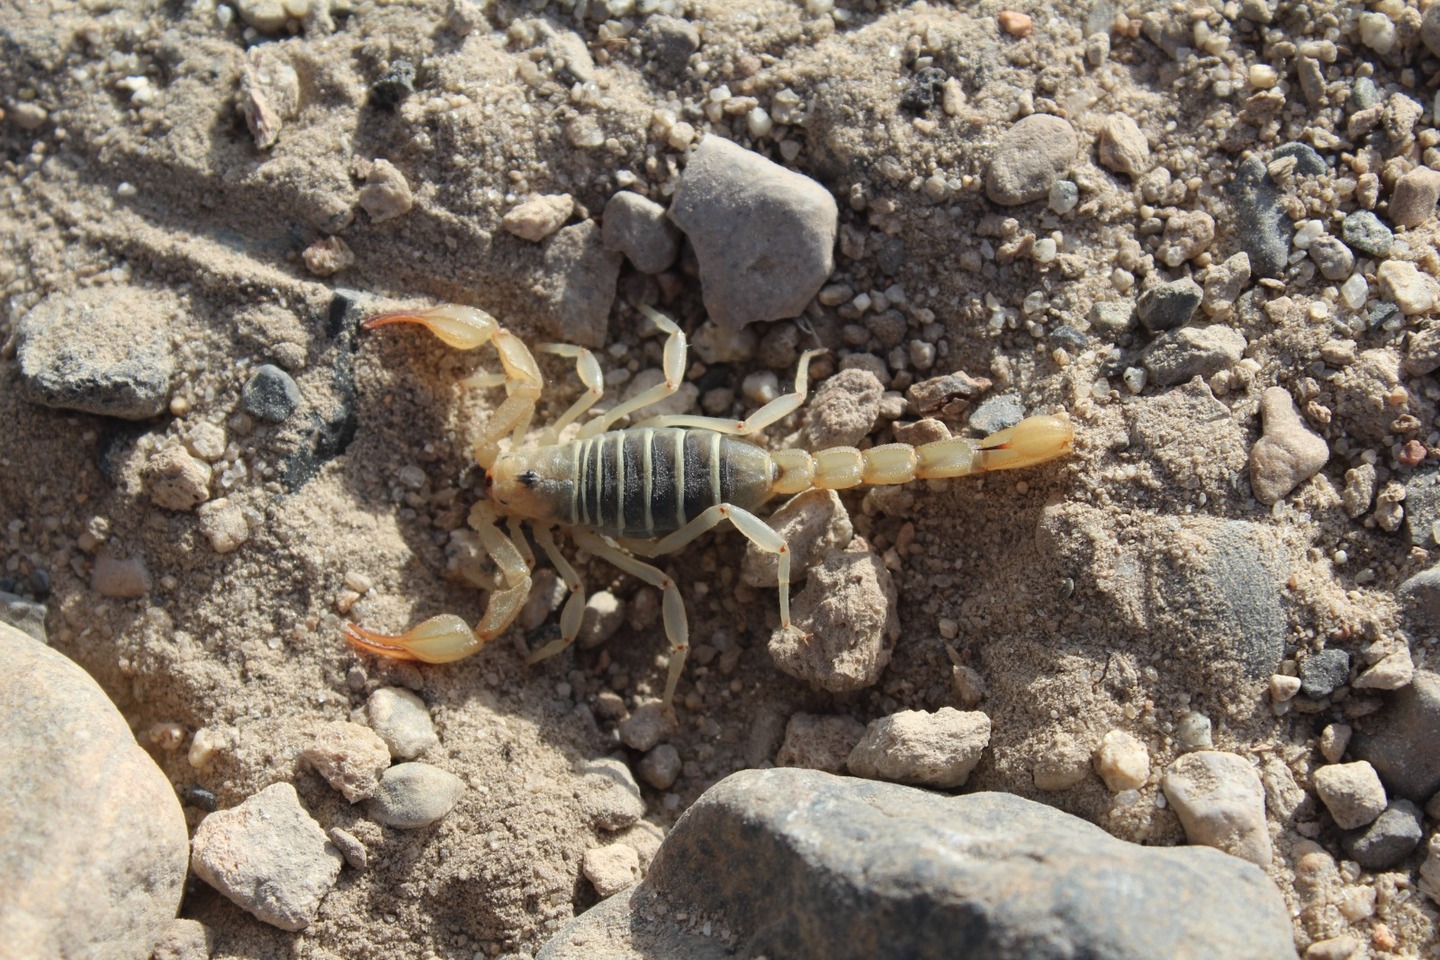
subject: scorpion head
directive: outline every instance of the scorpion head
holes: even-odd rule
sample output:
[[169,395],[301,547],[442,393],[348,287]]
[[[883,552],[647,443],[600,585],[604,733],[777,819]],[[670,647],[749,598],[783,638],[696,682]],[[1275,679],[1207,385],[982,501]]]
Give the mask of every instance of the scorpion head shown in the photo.
[[546,448],[501,454],[487,472],[487,487],[489,498],[499,514],[560,523],[569,500],[569,474],[557,472],[549,461],[555,458],[545,456]]

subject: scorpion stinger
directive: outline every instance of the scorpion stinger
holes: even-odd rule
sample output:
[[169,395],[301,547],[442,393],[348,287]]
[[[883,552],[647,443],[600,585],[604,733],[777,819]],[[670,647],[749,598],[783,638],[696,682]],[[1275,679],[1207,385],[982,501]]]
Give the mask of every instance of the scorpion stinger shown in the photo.
[[[640,309],[667,336],[663,350],[663,382],[583,424],[574,439],[560,443],[558,430],[580,418],[601,396],[603,376],[590,351],[562,344],[540,348],[573,360],[585,390],[557,423],[529,445],[523,441],[544,383],[528,350],[484,312],[464,307],[438,307],[430,310],[382,315],[365,324],[370,328],[396,322],[421,322],[449,344],[468,349],[494,342],[505,374],[480,382],[505,386],[507,395],[476,443],[477,461],[487,470],[488,498],[472,509],[470,522],[503,575],[504,585],[491,594],[483,618],[473,631],[456,616],[434,617],[403,635],[388,636],[350,625],[346,633],[359,648],[386,656],[442,662],[466,656],[511,625],[529,591],[531,561],[499,528],[498,519],[507,518],[514,538],[518,521],[530,520],[536,542],[571,591],[560,616],[561,636],[533,652],[532,663],[560,653],[574,641],[580,629],[585,593],[578,571],[560,554],[551,529],[564,528],[581,548],[661,590],[664,628],[672,649],[662,700],[670,708],[689,647],[689,628],[681,594],[670,575],[641,559],[676,551],[709,530],[727,521],[759,549],[778,556],[781,626],[789,626],[790,549],[784,538],[753,512],[774,497],[812,489],[896,484],[1032,466],[1066,454],[1075,434],[1066,416],[1034,416],[980,441],[954,437],[915,447],[905,444],[771,452],[746,440],[799,409],[808,395],[808,364],[821,350],[806,351],[799,360],[793,391],[774,399],[742,421],[691,415],[658,415],[628,427],[612,429],[619,421],[677,392],[686,368],[687,345],[683,331],[672,320],[645,306]],[[509,434],[512,445],[502,454],[498,442]]]

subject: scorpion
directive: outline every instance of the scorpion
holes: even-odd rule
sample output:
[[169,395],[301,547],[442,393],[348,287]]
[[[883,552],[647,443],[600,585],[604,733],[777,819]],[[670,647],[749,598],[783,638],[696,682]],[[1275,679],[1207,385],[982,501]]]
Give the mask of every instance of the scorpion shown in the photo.
[[793,391],[774,398],[744,420],[680,414],[654,416],[622,429],[612,429],[619,421],[677,392],[687,365],[687,340],[679,326],[655,309],[641,304],[640,310],[664,335],[662,381],[583,423],[571,439],[562,442],[561,434],[603,396],[602,370],[590,350],[571,344],[543,343],[536,350],[573,360],[584,392],[532,445],[525,442],[545,384],[537,362],[525,344],[482,309],[444,304],[430,309],[383,313],[362,322],[367,331],[397,323],[421,324],[447,345],[466,351],[493,344],[503,372],[473,375],[462,384],[505,388],[505,396],[474,445],[474,459],[485,472],[486,498],[475,502],[467,520],[501,577],[475,627],[457,615],[441,613],[396,636],[346,623],[345,636],[358,649],[392,658],[445,664],[467,657],[507,630],[529,596],[534,557],[518,524],[528,520],[534,541],[552,564],[569,592],[559,618],[560,636],[528,655],[531,665],[566,650],[580,632],[586,593],[579,574],[557,547],[554,530],[564,527],[578,547],[661,590],[663,625],[671,650],[661,705],[669,711],[689,647],[688,621],[680,591],[671,576],[643,560],[673,552],[726,520],[760,550],[777,555],[780,623],[789,627],[790,549],[783,537],[753,512],[773,497],[798,494],[811,488],[844,489],[862,485],[888,485],[1033,466],[1070,451],[1074,431],[1066,415],[1035,415],[978,441],[955,437],[913,446],[896,442],[860,449],[843,445],[814,453],[799,449],[772,451],[747,440],[800,408],[807,396],[809,361],[824,350],[806,350],[799,360]]

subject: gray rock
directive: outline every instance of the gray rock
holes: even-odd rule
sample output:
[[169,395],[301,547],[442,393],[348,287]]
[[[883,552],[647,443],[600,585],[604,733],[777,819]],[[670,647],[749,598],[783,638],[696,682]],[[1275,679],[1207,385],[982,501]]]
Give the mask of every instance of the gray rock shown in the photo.
[[[791,552],[791,582],[804,580],[807,571],[831,549],[844,549],[853,537],[853,525],[847,510],[836,491],[812,488],[795,496],[771,513],[766,522],[786,540]],[[747,545],[741,572],[742,579],[747,585],[774,587],[778,581],[778,554],[760,550],[752,543]]]
[[1347,106],[1352,113],[1369,109],[1379,104],[1379,92],[1373,80],[1369,77],[1358,77],[1351,86],[1351,96]]
[[1301,142],[1290,142],[1277,147],[1272,153],[1272,159],[1294,157],[1297,162],[1295,169],[1297,173],[1307,176],[1318,176],[1327,172],[1328,166],[1325,161],[1317,151],[1309,145]]
[[1432,55],[1440,57],[1440,9],[1433,5],[1426,9],[1422,19],[1420,34],[1423,44]]
[[1208,377],[1238,362],[1243,356],[1247,343],[1243,334],[1227,326],[1212,325],[1204,327],[1185,327],[1165,333],[1155,339],[1142,355],[1142,363],[1154,383],[1159,386],[1173,386],[1187,381],[1196,376]]
[[1391,794],[1424,803],[1440,788],[1440,675],[1429,671],[1416,671],[1412,683],[1389,697],[1386,709],[1365,718],[1364,726],[1353,736],[1351,750],[1353,756],[1371,762]]
[[1326,234],[1313,241],[1307,253],[1325,278],[1331,280],[1343,280],[1349,277],[1354,268],[1355,258],[1351,250],[1339,239]]
[[1421,225],[1433,216],[1440,193],[1440,172],[1426,167],[1417,167],[1404,175],[1397,181],[1392,191],[1389,212],[1392,221],[1399,226],[1414,227]]
[[1440,633],[1440,564],[1412,576],[1401,584],[1397,593],[1407,617],[1412,627],[1424,633]]
[[968,418],[968,427],[982,436],[987,436],[1016,425],[1025,418],[1025,408],[1019,396],[1015,394],[1004,394],[987,398],[978,405]]
[[639,271],[649,274],[657,274],[669,268],[679,254],[679,231],[667,220],[665,207],[628,190],[613,195],[605,207],[601,231],[602,239],[607,249],[622,252]]
[[1374,871],[1385,870],[1399,865],[1419,843],[1423,835],[1421,810],[1412,802],[1403,799],[1391,802],[1380,816],[1365,828],[1342,836],[1342,845],[1348,856],[1366,869]]
[[1431,463],[1425,469],[1417,470],[1404,484],[1406,494],[1404,502],[1406,530],[1412,544],[1418,547],[1431,547],[1440,541],[1440,469]]
[[289,418],[299,406],[303,399],[299,387],[288,373],[274,365],[266,364],[258,368],[244,386],[242,393],[242,403],[246,412],[257,418],[268,422],[279,423]]
[[412,760],[437,745],[439,741],[427,707],[422,699],[412,691],[391,687],[381,687],[370,694],[365,707],[366,720],[386,744],[392,757],[399,760]]
[[689,20],[678,17],[653,15],[645,18],[638,34],[646,53],[646,62],[654,64],[663,73],[670,76],[678,76],[686,69],[690,56],[700,48],[701,40],[698,30]]
[[798,316],[815,296],[833,269],[839,210],[832,195],[818,183],[716,135],[708,135],[693,152],[677,186],[669,215],[691,240],[697,258],[705,306],[712,319],[731,327]]
[[783,742],[775,758],[775,765],[783,767],[800,767],[838,774],[844,771],[850,754],[866,733],[867,726],[847,715],[817,715],[796,712],[787,722]]
[[1146,290],[1137,301],[1135,309],[1137,319],[1149,332],[1156,333],[1171,330],[1181,326],[1190,320],[1199,307],[1204,293],[1199,285],[1188,277]]
[[1079,150],[1079,143],[1073,127],[1063,118],[1045,114],[1033,114],[1018,121],[1003,134],[997,144],[986,175],[986,194],[992,202],[1005,206],[1018,205],[1047,197],[1051,185],[1065,173],[1075,161]]
[[1347,215],[1342,224],[1342,235],[1344,242],[1354,250],[1377,257],[1384,257],[1388,255],[1393,242],[1393,232],[1373,212],[1366,210],[1358,210]]
[[367,809],[373,819],[385,825],[405,829],[417,829],[429,826],[449,813],[465,790],[465,783],[452,773],[427,763],[413,761],[397,764],[386,769]]
[[638,783],[629,768],[623,761],[613,758],[599,758],[585,764],[581,769],[580,804],[587,819],[601,829],[611,831],[623,829],[634,824],[644,815],[645,807]]
[[1316,698],[1327,696],[1349,680],[1350,657],[1344,650],[1327,648],[1305,658],[1299,665],[1299,674],[1304,694],[1309,697]]
[[[766,956],[793,958],[945,957],[1122,960],[1159,957],[1288,958],[1296,956],[1284,903],[1274,886],[1257,867],[1210,849],[1142,847],[1114,839],[1092,824],[1017,796],[989,793],[947,797],[897,785],[856,781],[808,770],[774,769],[738,772],[711,789],[685,813],[661,846],[643,882],[569,923],[541,950],[541,960],[592,958]],[[724,945],[653,910],[660,897],[670,907],[729,930],[732,940]]]
[[234,808],[209,814],[196,829],[192,843],[191,863],[194,874],[260,920],[290,932],[304,929],[317,915],[321,901],[334,884],[344,861],[318,824],[301,805],[292,784],[278,782],[253,795]]
[[600,227],[591,219],[559,229],[545,242],[543,265],[534,284],[538,293],[537,312],[549,335],[560,342],[595,348],[603,347],[608,341],[609,316],[616,292],[616,287],[623,256],[605,248]]
[[1282,275],[1286,265],[1293,227],[1280,202],[1278,188],[1268,172],[1265,162],[1259,156],[1252,156],[1242,163],[1227,188],[1227,194],[1234,208],[1238,237],[1250,258],[1252,271],[1262,277],[1277,277]]
[[65,657],[8,625],[0,624],[0,771],[0,918],[0,955],[19,958],[65,957],[119,960],[147,958],[176,915],[183,890],[188,852],[186,822],[170,781],[136,742],[126,721],[89,674]]
[[23,388],[32,403],[131,420],[143,420],[160,415],[167,409],[172,379],[176,368],[167,325],[178,306],[169,299],[136,286],[107,286],[51,295],[30,310],[16,325],[16,352]]
[[46,605],[0,590],[0,621],[21,631],[43,644],[48,643],[45,621],[47,610]]

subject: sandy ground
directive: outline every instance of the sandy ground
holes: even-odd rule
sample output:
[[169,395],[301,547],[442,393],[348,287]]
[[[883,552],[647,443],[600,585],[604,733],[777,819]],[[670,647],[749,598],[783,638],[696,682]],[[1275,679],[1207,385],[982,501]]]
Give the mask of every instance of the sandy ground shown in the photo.
[[[662,828],[721,776],[772,762],[793,713],[844,714],[865,722],[898,710],[960,705],[949,650],[983,678],[994,738],[969,786],[1034,797],[1144,844],[1183,843],[1179,821],[1155,799],[1182,718],[1196,710],[1213,721],[1215,747],[1255,757],[1270,776],[1307,786],[1320,731],[1344,706],[1275,717],[1264,677],[1247,676],[1227,643],[1249,611],[1197,622],[1163,596],[1164,585],[1204,574],[1221,521],[1249,522],[1276,570],[1285,659],[1329,641],[1353,651],[1400,628],[1392,590],[1434,554],[1339,508],[1345,472],[1371,450],[1388,478],[1399,441],[1367,419],[1381,388],[1316,375],[1347,308],[1306,260],[1261,293],[1292,304],[1227,320],[1247,335],[1246,359],[1199,382],[1130,394],[1120,376],[1146,335],[1093,329],[1088,347],[1053,338],[1060,325],[1085,328],[1094,302],[1132,302],[1142,281],[1184,277],[1240,249],[1224,188],[1241,158],[1345,123],[1340,105],[1311,109],[1297,91],[1271,116],[1244,115],[1252,64],[1286,65],[1301,40],[1339,42],[1326,74],[1342,86],[1365,74],[1430,106],[1420,43],[1385,57],[1361,46],[1345,5],[1285,5],[1266,28],[1217,3],[1166,15],[1192,47],[1197,23],[1231,40],[1219,53],[1172,57],[1140,30],[1144,4],[1067,13],[1037,6],[1028,38],[1003,33],[992,2],[963,15],[940,7],[868,4],[837,16],[771,0],[677,4],[704,38],[699,53],[672,70],[640,42],[639,20],[530,4],[367,3],[260,32],[217,4],[51,3],[3,6],[0,338],[9,338],[0,370],[0,571],[48,604],[49,641],[99,679],[181,793],[201,787],[224,809],[276,780],[290,780],[321,825],[346,827],[370,848],[369,870],[346,870],[309,929],[293,935],[257,922],[196,881],[182,911],[213,928],[216,957],[431,957],[533,953],[557,924],[597,901],[579,866],[584,850],[614,840],[586,817],[577,765],[618,750],[616,719],[663,686],[666,648],[652,591],[583,555],[577,563],[590,586],[626,601],[626,621],[610,642],[526,668],[523,653],[554,634],[555,617],[454,666],[421,669],[358,656],[342,642],[344,617],[391,630],[441,611],[478,619],[485,597],[456,573],[446,548],[480,482],[467,451],[495,396],[457,383],[492,360],[456,354],[423,335],[361,335],[333,299],[336,286],[405,303],[452,299],[485,307],[527,340],[556,336],[556,318],[540,306],[546,247],[506,234],[500,218],[527,194],[572,194],[584,220],[624,186],[666,203],[685,156],[664,109],[813,176],[841,201],[836,281],[861,292],[905,288],[909,340],[942,344],[932,372],[987,376],[1031,411],[1069,410],[1080,431],[1074,456],[1018,476],[917,486],[899,501],[846,495],[857,528],[889,561],[901,602],[902,633],[881,683],[853,694],[820,693],[774,669],[765,646],[778,617],[772,592],[740,586],[741,538],[709,535],[675,559],[697,644],[678,694],[680,777],[666,790],[644,786],[649,820]],[[136,314],[161,325],[177,364],[167,414],[133,423],[39,406],[21,396],[12,330],[44,297],[94,288],[136,299]],[[439,826],[415,833],[378,827],[296,758],[319,721],[345,719],[377,685],[409,686],[428,703],[442,742],[428,759],[463,777],[470,789]],[[1376,955],[1427,956],[1435,945],[1433,905],[1413,891],[1415,861],[1376,875],[1342,866],[1304,891],[1295,886],[1295,849],[1308,837],[1344,857],[1313,800],[1269,816],[1277,853],[1269,872],[1295,909],[1297,945],[1348,934]],[[1065,114],[1080,136],[1075,213],[989,203],[983,173],[1001,131],[1029,111]],[[211,492],[242,510],[249,542],[219,554],[189,511],[155,506],[142,475],[148,457],[203,424],[225,431]],[[1246,468],[1262,389],[1290,388],[1332,449],[1330,465],[1272,510],[1251,497]],[[655,298],[692,333],[704,320],[693,260],[656,279],[623,271],[601,362],[634,373],[659,366],[660,345],[630,304]],[[1123,807],[1093,774],[1064,789],[1040,790],[1046,770],[1084,767],[1100,736],[1119,726],[1147,742],[1153,771],[1137,802]],[[247,60],[290,65],[297,81],[273,146],[260,150],[235,103]],[[1169,184],[1159,201],[1095,159],[1103,117],[1134,116]],[[767,106],[793,90],[808,115],[757,140],[731,115],[714,122],[696,105],[720,83]],[[240,389],[263,362],[284,366],[304,394],[304,415],[274,426],[243,414]],[[834,358],[869,350],[888,362],[893,391],[925,376],[877,340],[846,341],[846,309],[813,305],[808,322]],[[1158,210],[1211,213],[1218,236],[1178,267],[1156,264]],[[899,105],[922,54],[964,80],[965,103],[915,114]],[[409,212],[381,221],[358,200],[370,160],[393,163],[414,193]],[[544,76],[553,58],[536,23],[583,40],[595,62],[593,89]],[[140,559],[151,585],[140,597],[101,596],[93,576],[100,555]],[[416,91],[391,111],[373,105],[369,86],[401,58],[417,66]],[[1329,178],[1285,194],[1294,214],[1327,220],[1348,201]],[[307,270],[301,253],[328,234],[343,238],[355,263],[331,278]],[[308,479],[289,466],[318,422],[341,438]],[[755,355],[690,369],[705,390],[765,368]],[[1411,384],[1421,441],[1434,429],[1434,380]],[[541,416],[554,416],[576,393],[567,364],[545,361],[557,385]],[[201,769],[187,759],[200,729],[222,746]],[[1398,350],[1396,337],[1366,330],[1359,349]],[[575,146],[577,121],[602,129],[599,146]],[[1033,245],[1059,232],[1059,256],[1042,263]],[[1434,218],[1409,232],[1412,250],[1431,244]],[[1086,61],[1095,34],[1109,37],[1108,56]]]

